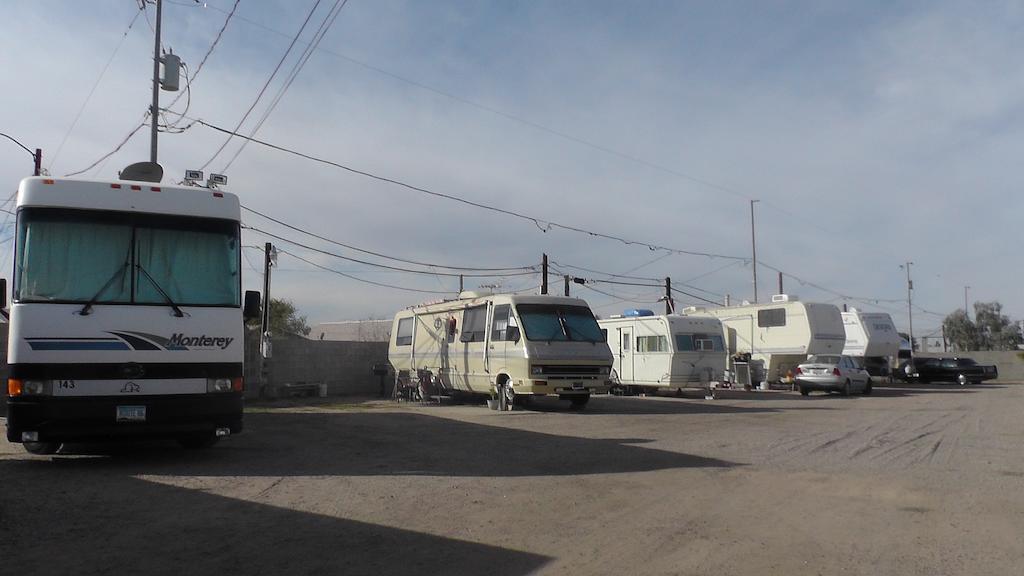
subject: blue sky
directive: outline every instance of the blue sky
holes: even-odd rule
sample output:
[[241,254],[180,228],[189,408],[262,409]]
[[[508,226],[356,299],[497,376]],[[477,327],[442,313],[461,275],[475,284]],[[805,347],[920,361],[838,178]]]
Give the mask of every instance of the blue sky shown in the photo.
[[[613,235],[691,250],[749,257],[749,199],[757,199],[758,260],[789,273],[785,290],[802,298],[892,312],[898,327],[906,324],[906,296],[902,262],[914,260],[915,303],[931,313],[915,309],[915,333],[928,332],[962,302],[965,284],[972,300],[1000,300],[1011,317],[1024,317],[1018,250],[1024,87],[1021,65],[1024,12],[1015,3],[904,2],[412,2],[351,0],[258,134],[262,139],[426,188]],[[752,297],[750,263],[669,254],[562,231],[542,232],[535,224],[446,202],[250,144],[227,171],[231,190],[248,206],[338,241],[407,259],[480,267],[534,265],[543,251],[560,264],[655,278],[671,276],[675,285],[712,299]],[[114,147],[140,120],[148,102],[152,35],[140,17],[103,74],[73,131],[67,131],[137,9],[136,1],[11,0],[1,8],[0,63],[11,88],[0,93],[0,130],[44,151],[48,168],[57,176],[83,168]],[[232,128],[250,105],[314,2],[241,0],[237,15],[192,88],[189,115]],[[273,282],[275,295],[291,298],[312,322],[382,316],[433,296],[361,284],[283,254]],[[166,2],[163,43],[195,68],[220,28],[234,0],[209,0],[206,7]],[[169,176],[206,163],[224,138],[196,125],[185,133],[161,135],[161,160]],[[453,279],[383,271],[282,245],[291,253],[367,280],[427,290],[454,290]],[[657,307],[658,288],[594,284],[606,295],[574,286],[603,315],[636,305]],[[144,130],[88,177],[106,178],[149,153]],[[28,156],[9,143],[0,149],[0,171],[12,190],[31,167]],[[775,272],[759,267],[759,296],[775,292]],[[297,240],[298,234],[248,215],[247,223]],[[529,289],[540,281],[531,277],[500,280],[504,289]],[[235,141],[210,166],[220,170],[239,146]],[[333,2],[325,0],[311,20],[315,28]],[[247,267],[246,287],[259,287],[259,275]],[[247,231],[245,244],[261,245],[267,238]]]

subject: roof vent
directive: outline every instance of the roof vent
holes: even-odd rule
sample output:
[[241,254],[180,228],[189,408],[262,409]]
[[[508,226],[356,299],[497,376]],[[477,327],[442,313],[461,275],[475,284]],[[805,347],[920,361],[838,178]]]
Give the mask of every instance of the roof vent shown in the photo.
[[798,301],[798,297],[794,295],[784,294],[777,294],[772,296],[772,302],[775,303],[793,302]]

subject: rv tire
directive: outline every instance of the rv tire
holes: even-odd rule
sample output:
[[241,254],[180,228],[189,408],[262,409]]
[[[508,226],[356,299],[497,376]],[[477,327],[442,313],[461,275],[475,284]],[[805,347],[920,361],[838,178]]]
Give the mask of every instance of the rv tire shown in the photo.
[[60,448],[62,444],[55,442],[24,442],[23,445],[26,451],[32,454],[39,455],[51,455],[56,453]]

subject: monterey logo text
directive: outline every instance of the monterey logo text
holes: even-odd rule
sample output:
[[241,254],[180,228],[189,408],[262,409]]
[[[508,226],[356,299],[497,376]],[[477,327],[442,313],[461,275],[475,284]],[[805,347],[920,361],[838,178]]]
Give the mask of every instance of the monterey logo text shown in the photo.
[[170,338],[168,342],[171,346],[191,347],[192,348],[206,348],[215,347],[224,350],[231,344],[234,338],[224,337],[210,337],[205,335],[197,336],[189,336],[179,333],[174,333]]

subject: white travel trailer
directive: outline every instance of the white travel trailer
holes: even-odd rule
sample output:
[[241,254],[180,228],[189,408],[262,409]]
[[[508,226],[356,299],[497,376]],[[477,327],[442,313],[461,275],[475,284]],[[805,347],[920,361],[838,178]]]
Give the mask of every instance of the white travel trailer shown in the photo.
[[691,316],[675,314],[655,316],[650,310],[629,310],[621,316],[615,316],[597,321],[606,332],[614,360],[612,381],[614,385],[633,391],[653,391],[659,389],[679,390],[689,387],[710,388],[711,382],[721,381],[727,357],[724,344],[722,324],[717,318],[706,316]]
[[580,408],[587,403],[591,395],[607,391],[612,358],[604,337],[589,306],[581,299],[543,295],[489,294],[463,291],[459,299],[421,305],[401,311],[394,318],[389,346],[389,360],[396,372],[396,389],[420,389],[420,396],[430,387],[451,393],[496,394],[503,407],[534,395],[555,395],[571,401],[573,407]]
[[244,312],[240,276],[240,207],[236,195],[197,187],[171,187],[132,181],[103,182],[35,177],[23,180],[18,190],[14,277],[9,322],[8,441],[24,443],[29,452],[53,453],[62,442],[103,440],[123,436],[170,436],[189,446],[203,446],[242,429],[243,316],[259,316],[259,293],[246,293]]
[[752,363],[751,381],[778,382],[789,377],[790,373],[810,354],[840,354],[846,341],[840,310],[832,304],[800,302],[795,296],[781,294],[772,296],[772,303],[754,304],[707,309],[705,313],[718,318],[723,324],[730,365],[730,373],[735,374],[732,363],[736,355],[749,355]]
[[862,312],[852,307],[849,312],[841,312],[846,336],[845,345],[842,354],[862,358],[865,367],[872,376],[886,377],[891,375],[891,368],[899,353],[901,339],[895,327],[891,317],[888,313],[872,313]]

